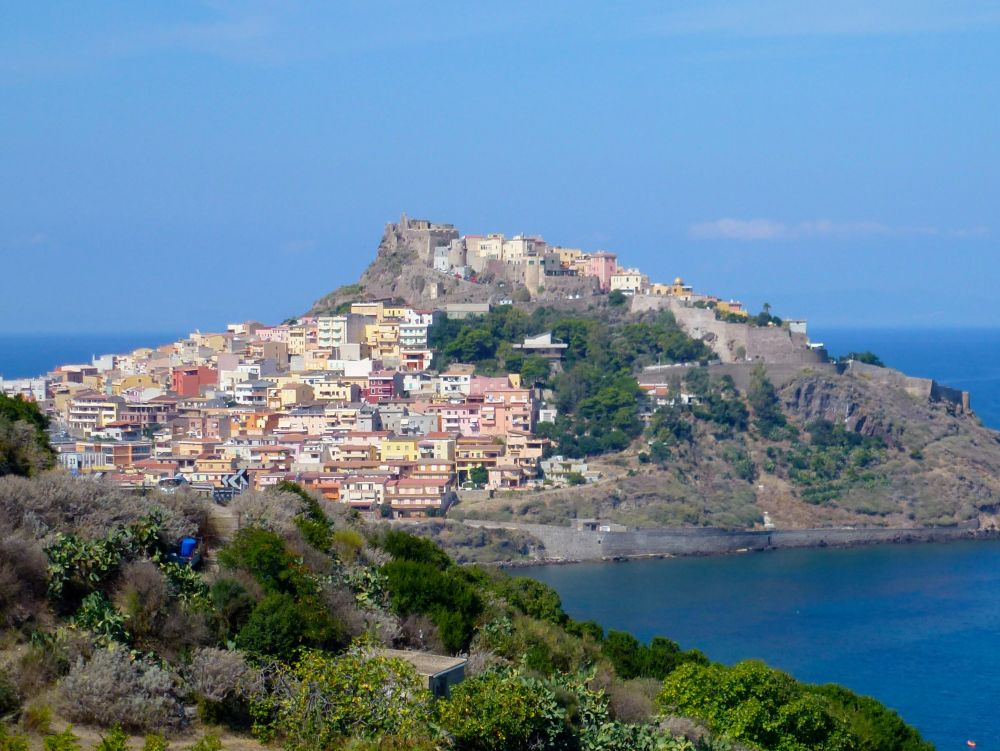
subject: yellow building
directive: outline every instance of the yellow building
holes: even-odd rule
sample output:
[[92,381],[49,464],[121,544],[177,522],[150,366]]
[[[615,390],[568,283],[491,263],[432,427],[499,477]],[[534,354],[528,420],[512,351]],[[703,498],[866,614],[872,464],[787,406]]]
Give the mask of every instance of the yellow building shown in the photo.
[[681,277],[676,277],[670,289],[670,295],[681,298],[690,298],[693,293],[693,289],[691,285],[686,285]]
[[453,461],[455,458],[456,440],[453,436],[443,433],[431,433],[424,436],[420,442],[421,452],[422,458],[448,461]]
[[408,437],[383,438],[380,447],[379,459],[382,461],[416,461],[420,458],[419,439]]
[[268,388],[267,397],[267,404],[270,409],[282,409],[290,406],[314,401],[314,391],[312,387],[302,383],[293,382]]
[[744,318],[748,318],[749,316],[748,312],[744,309],[742,303],[738,301],[726,301],[720,300],[716,302],[716,310],[723,314],[728,314],[738,316]]
[[352,314],[375,317],[381,319],[384,305],[380,300],[375,302],[364,302],[352,303],[350,311]]
[[359,384],[341,380],[336,381],[322,381],[313,384],[314,399],[318,401],[327,401],[350,402],[359,400]]
[[152,375],[148,374],[138,374],[124,377],[119,379],[112,384],[111,390],[113,394],[120,395],[129,389],[136,388],[144,389],[149,388],[158,388],[160,385]]
[[406,306],[391,306],[383,305],[380,317],[381,322],[390,320],[397,321],[405,319],[408,314],[412,312],[410,308]]

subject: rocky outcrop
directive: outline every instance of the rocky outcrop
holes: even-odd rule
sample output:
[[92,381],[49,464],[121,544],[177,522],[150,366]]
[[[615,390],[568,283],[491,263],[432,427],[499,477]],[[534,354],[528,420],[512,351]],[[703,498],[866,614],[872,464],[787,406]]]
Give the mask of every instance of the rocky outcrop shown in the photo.
[[[523,287],[515,270],[498,261],[486,265],[476,283],[433,269],[432,253],[435,246],[446,245],[460,236],[454,225],[410,219],[404,214],[399,223],[387,223],[374,259],[356,284],[345,286],[317,300],[309,311],[312,315],[333,312],[341,305],[358,300],[396,299],[418,308],[435,308],[450,303],[496,303],[514,298],[518,290]],[[591,300],[598,290],[596,278],[545,276],[531,296],[533,303],[558,303],[564,306],[573,301]]]

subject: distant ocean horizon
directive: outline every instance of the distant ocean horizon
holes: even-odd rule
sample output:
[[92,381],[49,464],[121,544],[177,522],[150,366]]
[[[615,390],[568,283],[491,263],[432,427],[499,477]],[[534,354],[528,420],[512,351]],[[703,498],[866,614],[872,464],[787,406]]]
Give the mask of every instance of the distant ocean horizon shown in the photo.
[[155,347],[187,336],[188,332],[113,332],[96,334],[30,333],[0,334],[0,376],[6,379],[27,378],[42,375],[61,365],[72,364],[89,364],[94,356],[126,353],[141,347]]
[[[824,343],[832,356],[868,350],[874,352],[888,365],[910,375],[933,378],[945,385],[970,392],[972,408],[986,426],[1000,430],[1000,328],[881,329],[815,326],[810,329],[811,340]],[[0,377],[9,379],[39,376],[62,364],[89,363],[94,355],[128,352],[140,347],[153,347],[187,336],[187,332],[111,332],[95,334],[0,334]]]

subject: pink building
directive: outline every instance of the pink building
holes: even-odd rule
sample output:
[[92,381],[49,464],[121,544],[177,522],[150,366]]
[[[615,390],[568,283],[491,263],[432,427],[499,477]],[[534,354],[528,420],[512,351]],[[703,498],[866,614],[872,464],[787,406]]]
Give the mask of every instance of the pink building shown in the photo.
[[617,258],[616,254],[603,251],[599,251],[590,255],[584,270],[584,276],[596,277],[599,281],[600,289],[605,292],[610,290],[611,277],[617,269]]

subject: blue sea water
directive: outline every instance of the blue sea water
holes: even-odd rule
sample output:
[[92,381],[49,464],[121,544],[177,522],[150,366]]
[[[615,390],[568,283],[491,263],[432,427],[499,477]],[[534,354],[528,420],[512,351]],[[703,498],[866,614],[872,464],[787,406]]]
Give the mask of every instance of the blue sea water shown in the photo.
[[910,375],[934,378],[942,384],[970,392],[972,408],[986,426],[1000,430],[1000,328],[964,329],[828,329],[811,327],[810,339],[824,343],[832,356],[843,355],[849,352],[872,351],[888,365]]
[[1000,542],[962,543],[784,551],[717,557],[539,567],[522,572],[555,587],[571,617],[633,632],[642,640],[665,634],[687,648],[701,648],[710,658],[729,663],[757,657],[808,682],[835,682],[884,701],[941,750],[964,749],[969,738],[977,742],[979,751],[1000,750]]
[[126,353],[140,347],[151,347],[176,340],[184,334],[156,332],[148,333],[57,334],[53,333],[31,334],[8,334],[0,332],[0,376],[9,379],[38,376],[62,364],[89,364],[94,355]]
[[[1000,749],[1000,542],[781,552],[728,557],[549,567],[528,570],[528,574],[555,586],[573,617],[596,620],[608,627],[630,630],[643,638],[662,633],[726,663],[757,656],[807,681],[840,683],[892,705],[941,749],[964,749],[966,739],[976,739],[980,750]],[[928,330],[817,329],[810,334],[834,355],[870,349],[892,367],[970,391],[973,408],[986,425],[1000,430],[1000,329]],[[0,336],[0,374],[8,378],[38,375],[60,364],[88,362],[93,354],[128,351],[177,339],[176,333]]]
[[[526,574],[556,587],[573,618],[595,620],[608,627],[631,631],[644,640],[661,633],[727,664],[756,657],[812,683],[836,682],[877,698],[894,708],[940,749],[967,749],[966,740],[976,740],[980,751],[1000,750],[1000,541],[936,545],[878,546],[844,550],[801,550],[724,557],[542,567],[526,570]],[[832,356],[869,349],[889,365],[912,375],[930,377],[946,385],[970,391],[973,409],[987,426],[1000,430],[1000,329],[926,330],[812,329],[811,339],[825,343]]]

